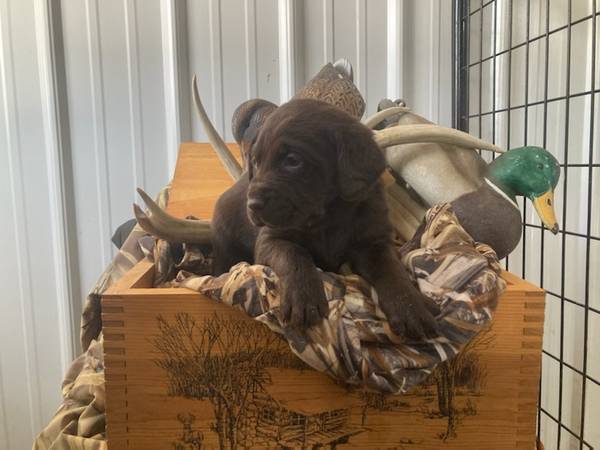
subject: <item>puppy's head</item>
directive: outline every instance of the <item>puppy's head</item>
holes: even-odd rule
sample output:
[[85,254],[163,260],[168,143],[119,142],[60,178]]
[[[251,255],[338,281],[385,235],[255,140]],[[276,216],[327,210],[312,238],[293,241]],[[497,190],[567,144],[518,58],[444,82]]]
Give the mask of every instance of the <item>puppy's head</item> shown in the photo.
[[385,167],[384,159],[373,139],[371,131],[355,119],[333,106],[320,101],[308,99],[298,99],[281,106],[268,117],[251,146],[248,166],[250,182],[248,193],[248,216],[255,225],[265,225],[275,228],[303,229],[319,222],[325,217],[329,205],[335,200],[340,198],[347,202],[360,202],[367,198],[371,189],[377,182]]

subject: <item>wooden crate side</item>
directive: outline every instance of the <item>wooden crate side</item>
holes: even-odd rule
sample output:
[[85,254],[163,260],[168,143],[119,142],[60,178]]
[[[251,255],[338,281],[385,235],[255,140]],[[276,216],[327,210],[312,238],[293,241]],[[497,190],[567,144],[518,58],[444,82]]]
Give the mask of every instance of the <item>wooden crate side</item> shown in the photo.
[[511,273],[506,271],[502,271],[501,276],[507,283],[507,291],[517,291],[526,293],[534,295],[539,295],[544,293],[544,290],[526,280],[524,280],[515,275]]
[[151,288],[152,286],[154,274],[154,264],[150,261],[146,259],[142,259],[122,277],[105,291],[103,295],[105,297],[109,297],[114,295],[118,296],[121,292],[126,292],[134,288]]
[[515,448],[532,448],[532,444],[536,438],[536,427],[537,407],[541,367],[541,355],[543,336],[545,295],[542,290],[528,283],[520,283],[524,280],[516,279],[521,282],[514,283],[517,289],[508,290],[502,300],[504,303],[517,305],[518,309],[508,315],[505,319],[521,317],[521,342],[518,385],[517,426],[517,440]]
[[[350,442],[341,448],[376,448],[397,446],[401,442],[414,442],[409,447],[419,449],[446,447],[450,448],[481,448],[481,442],[489,442],[488,448],[509,449],[532,446],[535,438],[535,422],[543,322],[543,291],[513,280],[500,301],[491,334],[492,342],[478,353],[486,366],[488,387],[478,396],[469,397],[477,411],[462,418],[456,437],[450,437],[444,442],[438,437],[442,420],[433,413],[435,403],[423,404],[409,413],[381,411],[368,409],[367,427],[360,425],[361,407],[354,407],[351,414],[352,422],[344,429]],[[212,412],[206,401],[168,395],[165,374],[155,365],[156,353],[149,342],[158,334],[156,326],[157,317],[162,316],[171,320],[179,313],[187,314],[199,323],[215,315],[246,323],[249,327],[260,326],[237,310],[214,302],[190,290],[131,288],[103,297],[103,308],[107,378],[107,430],[110,450],[123,448],[134,449],[169,448],[185,434],[176,415],[191,413],[197,415],[195,432],[202,431],[207,449],[215,442],[214,433],[210,431]],[[306,382],[301,374],[293,390],[287,381],[283,388],[271,387],[288,404],[295,404],[299,390],[306,389],[316,392],[328,404],[340,402],[350,395],[351,399],[362,401],[356,394],[325,395],[336,390],[327,378],[318,374]],[[397,401],[417,405],[421,396],[398,396]],[[312,405],[309,391],[299,404]],[[424,412],[418,408],[429,408],[432,412]]]
[[536,427],[537,407],[541,366],[541,354],[543,337],[545,302],[545,294],[543,290],[529,282],[520,278],[509,272],[503,272],[502,277],[507,283],[507,289],[503,297],[502,302],[511,302],[520,307],[510,313],[511,317],[521,317],[522,321],[520,365],[518,416],[517,437],[516,448],[530,448],[536,437]]
[[123,297],[111,296],[111,298],[103,297],[102,304],[103,335],[104,341],[104,355],[106,402],[106,432],[108,444],[111,450],[124,450],[128,448],[127,433],[128,416],[127,411],[128,402],[126,369],[128,356],[125,350],[124,343],[126,328]]
[[[177,403],[168,402],[156,401],[157,396],[166,398],[164,384],[157,383],[156,373],[160,370],[152,365],[153,355],[148,349],[148,340],[152,335],[152,330],[158,316],[174,317],[176,314],[188,312],[198,319],[216,313],[222,316],[234,315],[238,321],[253,321],[232,308],[218,304],[192,291],[180,289],[180,295],[170,295],[148,296],[149,289],[133,289],[128,293],[118,296],[113,294],[103,298],[103,323],[105,354],[105,372],[107,399],[106,409],[107,421],[107,442],[110,450],[133,449],[156,449],[171,448],[169,438],[160,440],[166,425],[174,433],[178,432],[180,426],[175,415],[169,419],[151,418],[156,409],[148,408],[148,401],[154,406],[164,408],[168,411],[178,408]],[[144,417],[148,417],[148,428],[144,426],[145,421]],[[168,403],[173,405],[170,409]]]

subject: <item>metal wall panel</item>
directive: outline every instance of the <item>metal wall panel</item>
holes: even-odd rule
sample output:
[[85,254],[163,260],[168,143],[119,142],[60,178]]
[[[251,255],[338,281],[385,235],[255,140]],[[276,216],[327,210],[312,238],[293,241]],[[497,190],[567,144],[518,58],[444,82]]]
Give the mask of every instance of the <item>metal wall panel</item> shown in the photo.
[[86,294],[116,251],[109,239],[117,226],[132,216],[131,204],[135,199],[135,188],[139,186],[154,193],[169,180],[164,94],[160,4],[158,0],[143,1],[121,0],[100,1],[96,0],[79,1],[65,0],[62,4],[62,15],[71,151],[70,168],[73,174],[79,265],[81,284],[80,298]]
[[[260,97],[278,103],[315,74],[324,63],[345,56],[354,64],[355,81],[367,99],[367,113],[373,113],[379,100],[387,95],[390,39],[398,43],[392,80],[415,110],[449,125],[450,79],[450,62],[443,47],[450,42],[450,22],[445,20],[446,1],[436,0],[415,6],[401,0],[187,0],[0,0],[0,194],[3,207],[0,223],[0,249],[4,258],[0,272],[3,290],[0,300],[0,341],[12,343],[0,350],[0,448],[26,448],[57,407],[63,371],[77,351],[79,318],[83,299],[116,251],[109,239],[117,226],[132,216],[131,203],[136,200],[135,188],[140,186],[153,195],[170,179],[179,140],[205,140],[189,100],[191,75],[197,73],[200,92],[210,116],[227,140],[232,140],[230,125],[232,111],[245,99]],[[388,29],[390,4],[399,12],[393,29]]]
[[60,246],[56,245],[62,223],[60,204],[54,203],[58,180],[54,165],[57,148],[48,120],[53,113],[48,88],[47,48],[39,45],[47,39],[48,25],[44,1],[15,1],[1,0],[0,5],[0,191],[0,255],[0,280],[2,292],[0,296],[0,410],[0,447],[8,449],[30,448],[32,437],[52,415],[60,398],[60,383],[64,369],[72,356],[70,349],[70,323],[63,314],[69,301],[63,288],[66,268],[61,264]]

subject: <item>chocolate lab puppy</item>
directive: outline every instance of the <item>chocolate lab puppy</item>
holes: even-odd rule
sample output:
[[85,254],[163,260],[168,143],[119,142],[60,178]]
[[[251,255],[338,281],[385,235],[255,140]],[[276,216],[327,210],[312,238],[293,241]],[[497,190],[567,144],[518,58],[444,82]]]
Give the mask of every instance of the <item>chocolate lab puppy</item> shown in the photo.
[[236,262],[245,261],[271,266],[281,281],[283,318],[293,326],[305,328],[315,325],[329,313],[322,282],[316,268],[337,272],[343,263],[350,263],[353,271],[373,285],[377,293],[379,304],[396,334],[417,338],[435,335],[435,321],[426,307],[427,301],[411,282],[393,244],[393,233],[380,180],[385,167],[384,158],[374,141],[370,130],[338,108],[317,100],[297,99],[283,105],[271,113],[253,139],[247,162],[247,170],[239,181],[221,196],[216,206],[212,223],[213,229],[214,270],[217,275],[228,271]]

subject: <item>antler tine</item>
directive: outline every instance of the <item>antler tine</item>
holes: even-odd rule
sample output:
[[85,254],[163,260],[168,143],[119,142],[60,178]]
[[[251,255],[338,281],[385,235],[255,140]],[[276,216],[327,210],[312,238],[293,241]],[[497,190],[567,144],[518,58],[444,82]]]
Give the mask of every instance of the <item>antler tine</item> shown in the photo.
[[193,220],[176,218],[170,215],[158,206],[150,196],[138,187],[137,191],[148,208],[151,214],[149,217],[137,204],[133,204],[135,216],[140,226],[147,232],[157,237],[172,242],[179,242],[205,244],[211,243],[211,227],[210,222],[202,220]]
[[404,144],[425,142],[442,143],[476,149],[484,149],[500,153],[506,152],[495,145],[458,130],[450,128],[442,127],[432,124],[411,124],[409,125],[399,125],[374,132],[375,134],[374,138],[378,145],[383,149],[391,146]]
[[242,168],[223,140],[214,127],[205,111],[198,92],[196,75],[193,75],[192,88],[194,101],[200,122],[202,125],[213,148],[229,174],[236,182],[240,177],[242,172]]
[[381,110],[364,120],[363,124],[369,128],[372,129],[380,123],[387,118],[398,114],[402,114],[410,112],[410,108],[398,106],[396,107],[392,107]]

